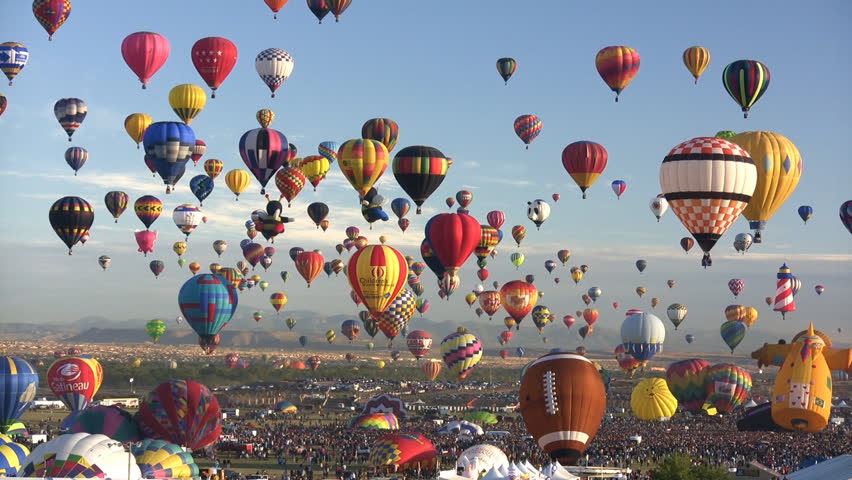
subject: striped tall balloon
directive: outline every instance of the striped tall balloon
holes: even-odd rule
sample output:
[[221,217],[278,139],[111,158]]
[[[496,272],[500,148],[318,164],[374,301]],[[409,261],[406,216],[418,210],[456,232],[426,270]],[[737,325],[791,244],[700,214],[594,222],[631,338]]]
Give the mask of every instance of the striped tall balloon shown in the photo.
[[243,161],[261,185],[261,194],[265,194],[265,188],[267,184],[280,168],[286,164],[289,158],[289,143],[284,134],[276,130],[268,128],[260,128],[246,131],[240,139],[238,148]]
[[770,82],[770,73],[767,66],[756,60],[738,60],[725,67],[722,76],[723,85],[729,94],[741,107],[744,117],[748,119],[748,113],[751,107],[766,91]]
[[775,299],[773,309],[774,311],[781,312],[783,320],[785,317],[785,313],[796,311],[793,288],[793,277],[790,269],[785,262],[779,269],[777,276]]
[[469,333],[463,333],[455,332],[444,338],[441,343],[441,352],[444,362],[454,374],[459,381],[463,380],[473,369],[478,364],[482,357],[482,344],[475,336]]

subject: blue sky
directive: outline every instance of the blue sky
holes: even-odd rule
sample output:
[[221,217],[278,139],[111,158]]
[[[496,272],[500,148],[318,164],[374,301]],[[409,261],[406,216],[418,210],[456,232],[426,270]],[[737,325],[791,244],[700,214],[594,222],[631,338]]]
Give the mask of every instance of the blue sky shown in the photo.
[[[603,289],[600,325],[617,328],[627,307],[647,308],[651,296],[662,298],[655,314],[665,319],[665,305],[679,301],[691,309],[686,325],[713,333],[722,321],[724,306],[734,303],[726,284],[733,276],[747,281],[739,302],[760,308],[760,327],[789,336],[812,320],[827,331],[848,324],[852,283],[852,240],[837,218],[838,205],[849,198],[850,92],[842,87],[850,76],[850,2],[715,2],[710,10],[672,1],[635,4],[624,2],[491,2],[356,0],[336,24],[330,16],[320,26],[301,0],[291,0],[275,21],[263,1],[75,2],[70,18],[50,42],[25,1],[6,6],[2,41],[19,41],[28,46],[31,59],[12,87],[0,86],[10,105],[0,120],[0,188],[7,207],[0,212],[4,274],[0,283],[4,321],[69,322],[90,314],[117,320],[175,317],[177,291],[190,273],[178,267],[170,244],[182,238],[169,213],[180,203],[197,203],[187,188],[189,178],[204,171],[190,166],[176,193],[166,196],[160,178],[153,179],[123,128],[124,116],[141,110],[158,120],[177,120],[168,103],[168,91],[177,83],[203,84],[190,61],[189,48],[202,36],[224,36],[238,45],[240,61],[191,127],[209,145],[205,158],[222,158],[226,170],[244,167],[236,147],[242,133],[257,126],[253,113],[261,107],[276,111],[275,127],[306,155],[321,141],[358,138],[363,121],[380,115],[400,124],[399,148],[419,144],[434,146],[456,161],[448,176],[403,236],[393,220],[367,233],[374,242],[382,233],[405,254],[415,255],[429,214],[446,211],[443,200],[463,187],[475,193],[471,213],[485,224],[485,213],[496,208],[507,213],[506,239],[489,265],[491,280],[507,281],[533,272],[546,295],[543,301],[560,317],[583,306],[578,296],[594,285]],[[702,271],[697,250],[685,256],[677,244],[686,231],[671,211],[657,224],[647,205],[659,190],[658,173],[661,160],[679,142],[723,130],[771,130],[790,137],[802,153],[805,171],[798,188],[768,225],[763,242],[743,257],[733,254],[733,235],[749,230],[741,218],[714,248],[714,267]],[[298,218],[275,243],[278,253],[266,277],[273,287],[264,294],[258,288],[241,295],[240,319],[259,309],[271,313],[267,295],[276,289],[288,293],[290,309],[357,315],[344,278],[321,278],[308,290],[285,253],[292,246],[322,250],[330,260],[348,225],[368,229],[356,207],[357,196],[336,167],[315,193],[304,189],[288,214]],[[203,210],[210,220],[190,236],[186,259],[207,265],[217,260],[210,244],[219,238],[232,245],[220,263],[232,265],[241,258],[238,246],[251,210],[265,206],[256,183],[235,203],[221,176]],[[151,228],[161,231],[157,247],[146,259],[137,251],[132,231],[143,227],[130,208],[115,225],[103,204],[104,193],[114,189],[127,191],[133,199],[152,193],[165,202],[164,214]],[[91,241],[70,256],[47,222],[49,205],[64,195],[81,195],[97,208]],[[746,121],[721,85],[723,66],[741,58],[759,59],[771,69],[771,84]],[[159,32],[171,42],[171,57],[144,91],[121,57],[120,43],[127,34],[146,30]],[[585,201],[560,163],[561,149],[577,140],[593,140],[607,147],[610,164]],[[617,105],[593,66],[596,52],[607,45],[630,45],[643,56],[640,71]],[[89,163],[75,177],[62,156],[69,143],[51,111],[55,100],[75,96],[87,101],[90,113],[70,144],[89,149]],[[431,273],[423,273],[433,320],[485,328],[463,303],[462,296],[477,284],[473,258],[462,271],[463,285],[450,302],[439,302]],[[295,71],[273,100],[253,69],[254,55],[269,47],[283,48],[295,57]],[[785,260],[804,283],[798,311],[784,323],[762,301],[774,292],[775,272]],[[683,49],[698,44],[710,49],[713,60],[696,87],[680,59]],[[592,270],[577,288],[564,267],[549,276],[542,265],[563,247],[575,254],[567,266],[589,264]],[[543,131],[527,151],[512,130],[513,118],[529,112],[543,119]],[[563,195],[539,233],[525,217],[526,201]],[[527,263],[517,272],[509,263],[511,225],[524,224],[530,232],[521,248]],[[319,235],[303,211],[314,200],[330,204],[332,228]],[[493,63],[504,55],[519,60],[516,75],[504,86]],[[389,170],[377,187],[386,198],[404,196]],[[814,206],[815,216],[805,227],[795,212],[802,203]],[[148,269],[150,259],[166,260],[166,271],[156,281]],[[615,178],[629,185],[620,202],[608,187]],[[102,273],[95,260],[105,253],[113,258],[112,268]],[[717,334],[707,334],[707,350],[725,348]],[[650,263],[642,276],[632,266],[639,257]],[[633,290],[641,284],[650,290],[640,301]],[[283,285],[277,272],[289,269],[292,278]],[[828,289],[820,298],[812,292],[818,282]],[[268,321],[261,328],[282,329],[281,322]],[[665,287],[666,279],[677,279],[675,290]],[[837,340],[852,344],[847,330]],[[560,275],[564,282],[556,286],[549,277]],[[619,301],[619,313],[608,305]]]

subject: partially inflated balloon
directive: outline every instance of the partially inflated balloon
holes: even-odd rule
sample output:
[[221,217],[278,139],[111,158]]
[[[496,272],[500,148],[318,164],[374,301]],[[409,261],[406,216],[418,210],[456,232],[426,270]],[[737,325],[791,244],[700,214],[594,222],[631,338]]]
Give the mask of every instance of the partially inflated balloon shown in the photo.
[[202,449],[214,443],[218,438],[221,431],[221,411],[216,397],[206,386],[191,380],[174,380],[162,384],[146,395],[140,403],[140,407],[136,417],[140,430],[148,438],[163,440],[186,447],[190,450]]

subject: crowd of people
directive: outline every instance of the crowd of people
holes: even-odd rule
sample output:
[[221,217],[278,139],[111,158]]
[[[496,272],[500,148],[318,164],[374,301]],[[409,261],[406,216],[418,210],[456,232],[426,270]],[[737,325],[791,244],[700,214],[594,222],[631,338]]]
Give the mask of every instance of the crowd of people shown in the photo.
[[[801,462],[814,457],[828,458],[852,451],[852,428],[848,425],[831,425],[819,433],[741,432],[736,429],[736,415],[687,417],[678,415],[668,421],[655,422],[641,421],[630,415],[607,414],[580,464],[592,466],[628,467],[634,470],[631,478],[644,479],[651,467],[671,453],[684,453],[700,464],[727,468],[747,466],[752,460],[781,473],[793,471]],[[369,447],[388,431],[349,428],[347,415],[328,414],[321,420],[296,415],[285,421],[272,421],[265,417],[236,420],[228,434],[231,445],[252,444],[252,454],[230,452],[225,448],[218,448],[219,456],[238,455],[277,459],[281,471],[269,473],[271,478],[286,480],[284,472],[293,480],[312,480],[313,475],[348,480],[350,473],[357,478],[370,474]],[[549,456],[535,444],[519,417],[516,421],[507,416],[501,423],[485,428],[509,433],[501,435],[489,435],[485,438],[453,434],[436,434],[439,425],[429,419],[414,419],[402,420],[402,431],[422,433],[433,442],[438,452],[438,469],[453,470],[457,459],[464,450],[476,444],[487,443],[502,449],[511,461],[522,462],[527,461],[538,466],[551,462]]]

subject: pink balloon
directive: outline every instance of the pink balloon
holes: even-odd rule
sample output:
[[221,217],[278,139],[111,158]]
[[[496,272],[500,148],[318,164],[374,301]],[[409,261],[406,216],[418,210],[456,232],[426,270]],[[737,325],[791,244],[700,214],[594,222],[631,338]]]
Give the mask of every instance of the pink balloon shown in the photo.
[[163,66],[170,54],[170,45],[166,38],[156,33],[150,32],[137,32],[127,36],[123,41],[121,47],[122,55],[129,68],[135,73],[145,89],[152,76]]
[[135,233],[136,240],[139,247],[138,251],[141,252],[147,256],[147,253],[153,252],[154,244],[158,237],[158,231],[143,230],[136,230]]

